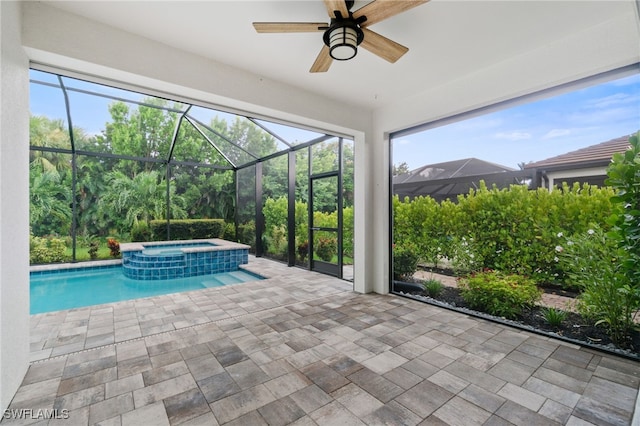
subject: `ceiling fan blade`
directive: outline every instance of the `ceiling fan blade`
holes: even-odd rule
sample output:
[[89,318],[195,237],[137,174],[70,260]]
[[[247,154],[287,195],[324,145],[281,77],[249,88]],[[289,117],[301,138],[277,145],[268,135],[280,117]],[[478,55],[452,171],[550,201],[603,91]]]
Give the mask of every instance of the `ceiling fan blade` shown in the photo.
[[367,20],[361,24],[361,27],[366,27],[406,11],[429,1],[430,0],[374,0],[374,1],[364,6],[353,13],[353,17],[357,19],[362,16],[366,16]]
[[349,12],[347,8],[345,0],[324,0],[325,6],[331,19],[335,17],[335,10],[339,11],[342,17],[345,18],[349,16]]
[[324,44],[310,70],[311,73],[324,72],[328,71],[328,70],[331,65],[333,60],[329,53],[329,47]]
[[324,31],[328,26],[327,24],[322,22],[318,23],[304,22],[254,22],[253,25],[258,33],[285,33],[308,32],[313,32]]
[[392,63],[394,63],[408,51],[408,48],[366,28],[362,28],[364,35],[364,39],[360,46],[380,57]]

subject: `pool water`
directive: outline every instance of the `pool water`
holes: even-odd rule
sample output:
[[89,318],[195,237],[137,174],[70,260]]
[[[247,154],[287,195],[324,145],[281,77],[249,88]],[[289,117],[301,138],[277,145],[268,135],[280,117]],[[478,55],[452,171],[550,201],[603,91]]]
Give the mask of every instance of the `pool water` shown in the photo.
[[166,280],[143,281],[126,278],[123,274],[121,265],[107,268],[83,268],[61,271],[32,273],[30,281],[30,313],[35,314],[140,298],[228,285],[263,279],[261,277],[242,270],[208,275],[204,275]]

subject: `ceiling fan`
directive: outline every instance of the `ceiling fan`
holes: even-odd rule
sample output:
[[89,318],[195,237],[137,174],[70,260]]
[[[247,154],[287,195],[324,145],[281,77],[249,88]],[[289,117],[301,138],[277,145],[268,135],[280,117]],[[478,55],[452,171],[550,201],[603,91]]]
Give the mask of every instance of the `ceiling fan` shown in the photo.
[[322,22],[254,22],[253,25],[258,33],[323,32],[324,44],[309,72],[327,72],[333,60],[349,60],[355,56],[359,45],[378,56],[390,62],[394,63],[410,49],[368,29],[369,26],[425,3],[429,0],[375,0],[353,12],[349,10],[354,6],[354,0],[323,0],[331,20],[329,24]]

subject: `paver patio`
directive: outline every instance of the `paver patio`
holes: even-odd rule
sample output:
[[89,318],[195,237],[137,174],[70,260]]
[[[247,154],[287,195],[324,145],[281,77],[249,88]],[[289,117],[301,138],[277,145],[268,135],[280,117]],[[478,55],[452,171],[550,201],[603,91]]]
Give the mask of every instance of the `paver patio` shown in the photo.
[[3,419],[2,424],[100,425],[287,425],[409,425],[446,424],[459,425],[632,424],[640,382],[639,363],[460,314],[397,296],[353,293],[351,283],[263,259],[250,258],[249,269],[267,276],[267,280],[32,316],[31,352],[32,363],[9,409],[53,410],[68,414],[68,419]]

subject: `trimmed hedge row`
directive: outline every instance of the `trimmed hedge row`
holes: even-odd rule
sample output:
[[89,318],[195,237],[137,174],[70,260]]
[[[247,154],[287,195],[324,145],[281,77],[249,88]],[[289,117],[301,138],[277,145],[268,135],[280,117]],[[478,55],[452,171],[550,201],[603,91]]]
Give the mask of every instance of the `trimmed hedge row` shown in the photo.
[[[211,238],[223,238],[226,225],[224,219],[185,219],[183,220],[171,220],[170,225],[170,240],[210,239]],[[167,224],[165,220],[153,220],[149,222],[150,231],[155,240],[167,240]]]
[[561,237],[584,232],[597,223],[606,230],[606,220],[612,213],[611,198],[614,194],[612,189],[578,184],[551,191],[541,188],[529,190],[526,185],[513,185],[506,189],[488,188],[482,181],[479,189],[470,191],[467,195],[458,197],[457,203],[446,201],[439,203],[429,197],[418,197],[414,200],[394,198],[394,242],[396,247],[406,244],[415,247],[422,262],[441,267],[445,262],[461,273],[480,270],[486,268],[532,276],[539,282],[564,282],[564,274],[558,263],[555,249],[562,241]]

